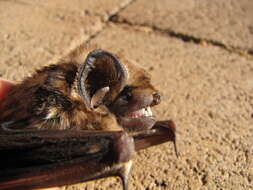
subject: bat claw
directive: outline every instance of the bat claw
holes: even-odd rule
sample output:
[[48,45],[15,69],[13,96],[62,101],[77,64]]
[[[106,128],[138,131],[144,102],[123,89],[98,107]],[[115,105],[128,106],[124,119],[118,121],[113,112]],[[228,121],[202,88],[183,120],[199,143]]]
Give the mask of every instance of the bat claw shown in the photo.
[[132,165],[133,162],[131,160],[126,163],[124,165],[120,170],[119,172],[119,176],[121,179],[123,187],[123,190],[128,190],[128,186],[129,176],[131,171]]
[[177,149],[176,138],[176,124],[171,120],[167,120],[169,121],[162,121],[158,123],[162,125],[161,126],[168,128],[171,130],[171,139],[174,145],[174,150],[177,158],[179,158],[179,153]]
[[116,176],[120,177],[122,182],[123,188],[123,190],[128,190],[128,181],[129,177],[133,162],[132,160],[135,154],[135,150],[133,138],[125,133],[122,133],[118,136],[117,141],[114,146],[115,153],[116,159],[116,163],[115,168],[119,168],[116,171]]
[[173,142],[174,146],[174,150],[177,158],[179,158],[179,156],[180,156],[178,151],[177,151],[176,138],[175,138]]
[[143,132],[133,134],[134,139],[135,143],[135,147],[137,151],[143,149],[156,145],[157,145],[170,141],[172,141],[174,145],[174,148],[177,158],[179,157],[179,154],[177,150],[176,141],[176,126],[174,122],[170,120],[166,120],[168,121],[157,121],[153,128],[151,130],[145,131],[141,131]]

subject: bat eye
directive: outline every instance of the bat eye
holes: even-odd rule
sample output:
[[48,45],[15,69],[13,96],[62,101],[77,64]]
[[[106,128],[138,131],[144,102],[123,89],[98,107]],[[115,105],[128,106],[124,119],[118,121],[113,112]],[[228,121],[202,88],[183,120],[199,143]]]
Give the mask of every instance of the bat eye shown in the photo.
[[129,92],[126,94],[126,97],[129,101],[132,97],[132,94],[133,93]]
[[133,87],[129,86],[126,86],[121,93],[120,98],[123,99],[123,100],[128,102],[129,101],[132,99],[132,93]]
[[126,101],[130,101],[132,97],[132,94],[129,92],[128,92],[120,98],[122,98],[122,99]]

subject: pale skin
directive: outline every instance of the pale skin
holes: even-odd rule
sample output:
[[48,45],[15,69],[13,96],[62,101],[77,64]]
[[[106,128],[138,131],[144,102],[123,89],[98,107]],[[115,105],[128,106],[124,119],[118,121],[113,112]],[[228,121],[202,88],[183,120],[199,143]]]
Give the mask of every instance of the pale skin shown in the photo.
[[0,78],[0,100],[2,100],[7,94],[11,88],[14,84],[13,82]]
[[[0,101],[6,96],[11,88],[14,84],[13,82],[0,78]],[[53,187],[54,188],[39,189],[36,190],[57,190],[61,189],[57,187]]]

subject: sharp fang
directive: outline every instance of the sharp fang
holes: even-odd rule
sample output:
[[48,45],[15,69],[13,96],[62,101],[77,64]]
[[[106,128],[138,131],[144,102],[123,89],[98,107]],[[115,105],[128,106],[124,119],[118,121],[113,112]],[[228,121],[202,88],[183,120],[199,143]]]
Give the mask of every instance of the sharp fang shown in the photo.
[[150,107],[146,107],[146,108],[141,109],[131,113],[130,116],[134,118],[137,118],[142,116],[149,117],[153,115]]
[[147,107],[147,109],[149,116],[152,116],[153,115],[150,107]]

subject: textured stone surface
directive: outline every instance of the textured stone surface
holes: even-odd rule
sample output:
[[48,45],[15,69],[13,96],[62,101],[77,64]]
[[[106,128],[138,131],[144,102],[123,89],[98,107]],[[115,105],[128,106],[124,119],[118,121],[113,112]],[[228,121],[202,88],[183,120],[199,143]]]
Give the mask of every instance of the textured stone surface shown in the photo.
[[[154,85],[163,93],[163,100],[161,104],[153,109],[159,119],[173,119],[178,127],[178,148],[181,154],[180,158],[176,159],[171,142],[166,144],[145,150],[137,154],[130,182],[130,190],[198,190],[221,189],[232,190],[236,189],[241,190],[253,189],[253,128],[251,115],[253,108],[253,61],[244,57],[210,45],[189,43],[155,32],[147,27],[137,27],[126,25],[105,24],[103,19],[121,8],[127,1],[99,1],[90,1],[86,2],[75,0],[72,4],[67,1],[9,0],[11,1],[0,1],[0,75],[12,80],[19,80],[37,68],[47,64],[53,57],[62,55],[66,50],[90,37],[97,31],[103,30],[90,41],[100,47],[118,53],[146,68],[152,75]],[[252,38],[245,27],[250,25],[250,1],[210,1],[193,1],[189,0],[184,3],[176,3],[179,1],[146,1],[138,0],[119,13],[120,17],[127,19],[133,23],[148,25],[154,25],[163,29],[171,28],[172,30],[220,41],[245,48],[252,48]],[[110,178],[87,183],[61,188],[67,190],[103,190],[108,189],[117,190],[121,188],[121,184],[118,178]]]
[[[251,116],[253,101],[253,62],[227,52],[216,47],[195,45],[155,34],[151,32],[134,30],[127,26],[121,27],[113,26],[106,29],[92,42],[101,45],[101,47],[126,56],[149,70],[153,77],[153,83],[164,94],[164,99],[161,105],[155,107],[155,112],[159,119],[172,119],[178,124],[178,144],[181,157],[176,159],[172,144],[169,143],[140,152],[136,158],[130,185],[131,189],[169,189],[241,189],[248,189],[253,188],[252,179],[253,175],[252,168],[253,129]],[[97,186],[107,189],[117,185],[114,189],[119,189],[119,184],[114,184],[116,179],[99,181],[96,186],[92,183],[87,185],[85,189],[91,189]]]
[[68,12],[71,12],[76,11],[82,14],[90,15],[95,16],[107,17],[110,14],[112,14],[126,4],[132,0],[111,0],[107,1],[101,0],[72,0],[71,1],[67,0],[42,0],[44,1],[38,0],[25,0],[26,3],[37,7],[41,7],[52,10],[53,11],[60,10]]
[[[0,71],[0,76],[6,77],[13,80],[18,80],[33,70],[38,65],[45,65],[56,54],[60,55],[65,53],[72,46],[82,42],[93,34],[102,29],[103,25],[102,20],[108,14],[116,10],[129,1],[110,0],[105,2],[100,0],[92,1],[83,1],[79,0],[71,1],[33,1],[29,0],[19,1],[11,0],[13,1],[0,1],[0,24],[1,28],[0,33],[0,62],[1,66]],[[21,72],[19,76],[13,74],[12,70],[13,68],[21,70]]]
[[127,20],[130,23],[146,25],[155,26],[162,29],[167,29],[201,38],[214,40],[233,46],[253,50],[253,1],[251,0],[207,0],[184,0],[180,1],[172,0],[159,0],[153,1],[137,0],[130,6],[120,13],[120,17]]

